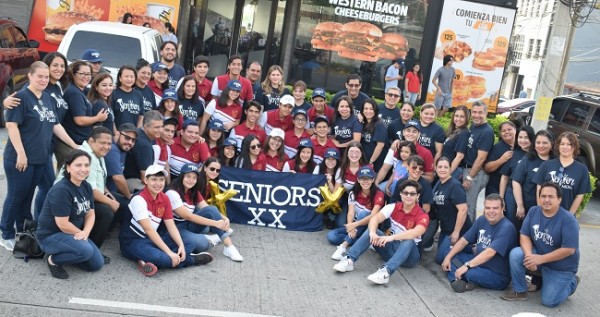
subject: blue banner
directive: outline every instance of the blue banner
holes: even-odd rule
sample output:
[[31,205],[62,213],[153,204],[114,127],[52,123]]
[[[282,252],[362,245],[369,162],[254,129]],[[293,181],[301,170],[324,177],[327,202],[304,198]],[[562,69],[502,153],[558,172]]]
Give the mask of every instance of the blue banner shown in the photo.
[[223,190],[233,189],[240,193],[226,202],[227,215],[232,222],[236,223],[296,231],[322,231],[323,221],[322,214],[314,212],[322,200],[318,187],[323,185],[326,181],[324,175],[301,174],[270,172],[257,171],[227,167],[223,167],[220,174],[219,187]]

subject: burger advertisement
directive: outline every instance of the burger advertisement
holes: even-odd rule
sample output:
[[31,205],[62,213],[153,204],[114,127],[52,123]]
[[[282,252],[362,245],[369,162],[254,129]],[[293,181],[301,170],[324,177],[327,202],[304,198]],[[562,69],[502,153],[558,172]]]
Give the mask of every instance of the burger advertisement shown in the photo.
[[[453,62],[452,66],[455,70],[455,77],[452,84],[452,106],[466,105],[470,108],[475,101],[482,102],[488,106],[488,112],[495,112],[497,106],[508,50],[516,10],[466,1],[445,1],[438,34],[436,49],[431,69],[431,80],[438,69],[443,66],[443,58],[447,55],[453,56]],[[433,84],[429,84],[426,98],[426,102],[433,102],[437,93],[436,88]]]
[[169,22],[176,28],[180,0],[35,0],[32,15],[30,22],[28,36],[40,42],[40,50],[47,52],[56,51],[59,45],[70,26],[89,21],[110,21],[121,22],[125,13],[130,13],[132,17],[132,24],[141,25],[148,23],[160,32],[164,33],[164,23]]
[[408,42],[406,38],[400,34],[396,33],[383,33],[380,28],[370,22],[355,21],[343,24],[335,22],[322,22],[316,25],[312,35],[311,43],[313,48],[337,52],[340,57],[369,62],[375,62],[381,59],[395,59],[399,57],[405,58],[408,48]]

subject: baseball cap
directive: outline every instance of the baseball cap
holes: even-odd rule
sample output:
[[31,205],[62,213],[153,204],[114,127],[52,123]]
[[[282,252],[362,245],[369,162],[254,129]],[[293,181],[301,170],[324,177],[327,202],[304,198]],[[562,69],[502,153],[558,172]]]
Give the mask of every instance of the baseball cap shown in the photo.
[[162,99],[165,100],[178,100],[176,90],[172,88],[169,88],[164,90]]
[[237,142],[235,138],[226,138],[223,142],[222,146],[224,147],[229,146],[233,146],[237,148]]
[[145,176],[146,178],[150,176],[156,175],[160,173],[162,173],[162,175],[166,177],[167,176],[167,172],[165,170],[163,166],[156,164],[152,164],[154,165],[150,165],[145,171]]
[[169,70],[167,66],[161,62],[156,62],[158,63],[153,64],[152,69],[153,74],[155,72],[163,70],[167,72],[169,72]]
[[327,158],[332,157],[339,161],[340,157],[340,154],[338,149],[334,148],[327,148],[325,154],[324,153],[324,158]]
[[318,116],[314,119],[314,123],[315,127],[318,123],[322,122],[326,122],[328,126],[329,124],[329,120],[324,116]]
[[121,132],[134,132],[137,136],[137,131],[135,125],[134,125],[131,123],[124,123],[119,127],[118,131]]
[[180,170],[180,175],[183,175],[190,172],[194,172],[198,174],[199,174],[199,170],[197,165],[192,163],[187,163],[182,166]]
[[210,121],[208,125],[208,128],[212,130],[216,130],[225,131],[225,129],[222,121],[217,119],[214,119]]
[[297,107],[293,110],[292,114],[294,119],[297,115],[304,115],[306,119],[307,118],[308,118],[307,112],[303,108]]
[[295,103],[295,101],[294,99],[291,95],[287,94],[285,95],[283,95],[280,100],[280,104],[286,105],[292,105],[292,107]]
[[100,57],[100,53],[97,50],[93,49],[89,49],[85,51],[82,56],[82,60],[87,61],[93,63],[99,62],[103,62],[104,60]]
[[368,166],[364,166],[360,168],[357,174],[357,178],[365,177],[374,178],[375,176],[375,174],[372,168]]
[[421,129],[420,123],[416,120],[412,119],[414,120],[409,120],[406,124],[404,128],[405,129],[412,127],[420,131]]
[[269,136],[272,137],[279,137],[283,140],[285,137],[285,133],[282,129],[278,128],[274,128],[270,131]]
[[324,89],[320,88],[315,88],[317,89],[314,89],[312,94],[311,99],[314,99],[316,97],[321,97],[325,99],[326,99],[326,93]]
[[196,120],[192,119],[186,119],[183,123],[182,129],[184,130],[190,125],[194,125],[199,126],[198,122]]
[[228,89],[236,91],[240,91],[242,90],[242,86],[240,82],[237,80],[230,80],[227,84],[227,88],[230,88]]
[[303,138],[305,139],[301,139],[299,142],[298,148],[313,148],[313,144],[311,140],[307,138]]

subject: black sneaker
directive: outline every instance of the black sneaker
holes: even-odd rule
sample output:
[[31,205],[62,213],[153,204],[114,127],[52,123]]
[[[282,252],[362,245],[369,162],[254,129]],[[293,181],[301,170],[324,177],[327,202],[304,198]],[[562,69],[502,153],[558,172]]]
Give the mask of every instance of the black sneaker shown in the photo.
[[51,255],[47,254],[44,257],[44,261],[46,262],[51,274],[54,278],[63,279],[68,279],[68,274],[62,265],[52,265],[49,260]]
[[575,289],[573,289],[573,291],[568,295],[570,296],[574,294],[581,281],[581,278],[577,275],[575,275],[576,283]]
[[198,253],[193,253],[189,255],[194,259],[194,264],[197,265],[204,265],[209,263],[212,262],[213,258],[213,257],[210,253],[206,252],[202,252]]
[[110,264],[111,258],[103,254],[102,254],[104,261],[104,265]]

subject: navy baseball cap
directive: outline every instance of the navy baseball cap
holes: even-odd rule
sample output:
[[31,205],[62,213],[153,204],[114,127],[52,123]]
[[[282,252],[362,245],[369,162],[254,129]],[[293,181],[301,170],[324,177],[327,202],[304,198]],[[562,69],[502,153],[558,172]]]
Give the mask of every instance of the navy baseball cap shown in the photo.
[[192,163],[188,163],[183,165],[180,171],[180,175],[183,175],[190,172],[194,172],[198,174],[199,174],[199,170],[198,166]]
[[327,148],[325,154],[324,153],[324,158],[328,158],[331,157],[336,159],[337,160],[341,159],[340,158],[340,154],[338,149],[334,148]]
[[364,166],[360,168],[357,174],[357,178],[366,177],[371,178],[375,178],[375,174],[372,168],[368,166]]
[[93,49],[89,49],[85,51],[82,56],[82,60],[87,61],[92,63],[103,62],[104,60],[100,57],[100,53],[97,50]]
[[307,112],[303,108],[297,107],[293,110],[292,114],[293,116],[291,117],[295,118],[298,115],[304,115],[306,119],[307,118],[308,118]]
[[311,98],[312,99],[314,99],[316,97],[321,97],[325,99],[326,99],[326,93],[324,89],[320,88],[315,88],[313,91]]
[[419,122],[416,120],[412,119],[407,122],[404,128],[405,129],[412,127],[418,130],[419,131],[421,130],[421,126]]
[[167,72],[169,72],[169,70],[167,66],[161,62],[156,62],[158,63],[153,64],[152,69],[153,74],[155,72],[163,70]]
[[241,91],[242,90],[242,86],[240,82],[237,80],[231,80],[227,83],[227,87],[231,90],[237,91]]
[[222,121],[217,119],[214,119],[210,121],[208,125],[208,128],[212,130],[216,130],[225,131],[225,129]]
[[237,148],[237,142],[235,138],[226,138],[223,142],[222,146],[224,147],[229,146],[233,146]]
[[313,148],[313,144],[311,140],[307,138],[304,138],[299,141],[298,149],[303,148]]
[[169,88],[164,90],[162,99],[165,100],[178,100],[176,90],[172,88]]

